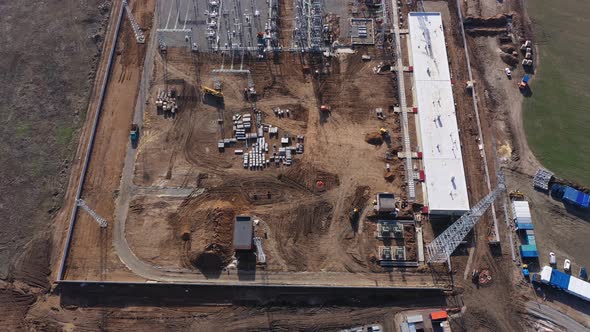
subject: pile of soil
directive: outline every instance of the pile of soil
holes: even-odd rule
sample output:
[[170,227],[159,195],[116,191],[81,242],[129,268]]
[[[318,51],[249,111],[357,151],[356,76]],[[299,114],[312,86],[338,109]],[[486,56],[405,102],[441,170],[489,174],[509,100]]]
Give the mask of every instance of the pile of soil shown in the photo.
[[476,36],[487,36],[500,35],[506,33],[508,24],[512,19],[512,14],[500,14],[495,16],[489,17],[473,16],[469,16],[465,17],[464,22],[465,29],[468,34]]
[[383,144],[383,140],[382,135],[378,132],[370,132],[372,133],[367,133],[365,136],[365,141],[370,144],[378,146]]
[[516,46],[513,44],[505,44],[500,47],[501,51],[508,54],[513,54],[513,52],[517,51]]
[[463,21],[465,28],[483,27],[490,28],[500,28],[505,27],[508,23],[509,19],[513,18],[511,13],[509,14],[501,14],[494,16],[489,17],[473,16],[466,16]]
[[518,57],[516,57],[510,54],[502,53],[500,56],[503,62],[511,66],[516,66],[518,63]]
[[395,179],[395,176],[393,172],[389,171],[386,170],[384,173],[384,177],[386,181],[391,182]]
[[[182,230],[181,239],[191,244],[186,253],[191,265],[203,271],[207,271],[220,270],[229,263],[234,252],[233,243],[233,232],[234,220],[237,213],[235,209],[239,207],[237,202],[232,203],[229,198],[226,200],[214,200],[205,193],[203,197],[189,198],[181,207],[178,213]],[[190,234],[185,233],[190,229]]]

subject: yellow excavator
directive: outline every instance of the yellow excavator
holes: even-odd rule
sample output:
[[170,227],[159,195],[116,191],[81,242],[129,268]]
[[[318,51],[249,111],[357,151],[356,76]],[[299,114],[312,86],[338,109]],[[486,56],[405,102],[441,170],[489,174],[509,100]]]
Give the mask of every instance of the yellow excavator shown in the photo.
[[221,90],[217,90],[203,85],[201,88],[202,88],[202,92],[205,94],[208,94],[214,96],[214,97],[223,98],[223,92],[222,94]]
[[509,193],[509,196],[511,200],[524,200],[525,198],[525,197],[524,193],[518,190],[514,190]]

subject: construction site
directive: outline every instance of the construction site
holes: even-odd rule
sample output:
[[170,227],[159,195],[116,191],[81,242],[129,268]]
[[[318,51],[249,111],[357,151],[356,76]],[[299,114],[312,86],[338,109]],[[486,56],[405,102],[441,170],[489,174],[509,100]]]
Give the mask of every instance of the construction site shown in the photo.
[[[490,193],[485,197],[467,186],[469,176],[478,177],[481,171],[480,155],[473,161],[465,150],[482,145],[459,135],[461,104],[452,96],[469,97],[461,90],[454,93],[441,12],[413,12],[399,3],[357,3],[345,11],[329,2],[296,0],[290,5],[271,2],[207,1],[192,4],[156,2],[135,11],[124,1],[121,11],[122,29],[111,79],[106,82],[102,114],[118,114],[124,127],[108,130],[115,136],[104,142],[101,127],[109,124],[101,115],[83,183],[72,216],[72,226],[62,263],[61,278],[72,281],[138,281],[239,285],[348,286],[450,289],[450,257],[505,187],[484,164]],[[498,233],[490,225],[491,243]],[[124,79],[113,80],[119,69]],[[105,164],[115,169],[105,174]],[[441,234],[442,227],[454,224]]]
[[[521,43],[525,34],[517,24],[507,35],[502,21],[512,28],[513,16],[482,20],[471,6],[439,1],[230,0],[114,1],[86,122],[59,222],[59,254],[53,263],[55,279],[62,290],[62,303],[72,306],[112,305],[137,290],[149,296],[182,299],[194,304],[239,301],[338,305],[343,295],[332,290],[350,290],[352,305],[371,302],[384,303],[393,295],[397,307],[387,319],[364,314],[348,321],[329,323],[329,329],[346,329],[362,322],[361,331],[400,330],[427,325],[426,330],[470,330],[481,325],[493,330],[512,330],[516,326],[540,324],[535,319],[518,324],[511,294],[517,294],[533,316],[532,299],[546,295],[522,277],[549,285],[547,268],[539,280],[545,259],[526,260],[537,247],[554,251],[541,242],[550,230],[540,225],[532,232],[531,211],[515,201],[533,201],[556,182],[565,201],[578,194],[547,172],[534,179],[501,153],[507,134],[495,128],[500,120],[486,113],[492,107],[481,63],[470,63],[469,47],[484,55],[478,36]],[[510,85],[520,98],[530,91],[527,75]],[[532,42],[522,42],[526,66],[532,66]],[[584,306],[577,299],[560,307],[569,313]],[[302,295],[317,290],[325,299],[302,299]],[[416,315],[400,313],[419,306],[431,308]],[[85,291],[92,295],[92,305],[76,298]],[[526,234],[518,230],[519,217],[528,228]],[[203,294],[197,302],[188,295],[195,290]],[[578,258],[574,271],[581,270],[585,258]],[[480,301],[488,302],[487,309],[475,309]],[[150,306],[158,302],[142,299],[137,302]],[[260,327],[254,322],[233,329]],[[106,286],[113,294],[98,296]]]
[[[143,76],[134,79],[138,93],[134,112],[131,100],[127,111],[131,129],[114,164],[123,165],[116,173],[121,182],[107,204],[90,190],[82,190],[70,247],[64,262],[63,280],[188,282],[233,284],[243,282],[253,284],[349,286],[418,287],[445,289],[450,287],[448,278],[426,269],[423,226],[429,220],[422,201],[420,159],[416,151],[406,150],[410,141],[416,146],[416,127],[407,114],[414,114],[413,108],[399,103],[397,77],[408,68],[395,69],[396,54],[383,44],[393,42],[388,23],[383,21],[389,7],[381,3],[363,7],[363,16],[372,18],[357,21],[355,13],[332,22],[324,12],[332,11],[320,2],[294,2],[294,8],[252,3],[252,8],[241,8],[242,4],[210,1],[204,4],[206,20],[191,20],[193,8],[169,8],[156,3],[155,35],[144,35],[142,31],[121,36],[127,47],[146,53],[145,62],[137,64]],[[353,50],[350,38],[339,38],[340,21],[353,29],[367,44]],[[166,21],[174,17],[185,17],[182,29]],[[90,158],[89,171],[103,163],[107,160]],[[283,34],[277,20],[291,24]],[[247,216],[246,227],[238,226],[239,216]],[[339,39],[348,47],[333,47]],[[371,33],[361,32],[371,22]],[[245,236],[241,244],[235,243],[240,236]],[[180,35],[190,29],[194,35]],[[185,40],[185,45],[178,44],[175,39]],[[371,80],[371,89],[363,88]]]

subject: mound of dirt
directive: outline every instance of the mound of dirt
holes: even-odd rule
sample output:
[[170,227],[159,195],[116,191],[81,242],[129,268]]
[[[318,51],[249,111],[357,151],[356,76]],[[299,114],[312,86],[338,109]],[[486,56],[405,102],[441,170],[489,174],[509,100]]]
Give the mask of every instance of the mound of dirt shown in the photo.
[[384,173],[384,177],[386,181],[391,182],[395,179],[395,176],[393,172],[389,171],[386,170]]
[[516,46],[513,44],[505,44],[500,47],[501,51],[508,54],[513,54],[513,52],[517,51]]
[[193,251],[189,254],[189,258],[192,264],[202,270],[212,271],[221,270],[230,263],[231,255],[227,256],[228,249],[227,245],[220,245],[216,243],[212,243],[205,248],[201,250]]
[[383,144],[383,140],[382,135],[378,132],[370,132],[372,133],[367,133],[365,136],[365,141],[370,144],[372,145],[376,145],[377,146]]
[[511,66],[516,66],[518,63],[518,57],[516,57],[510,54],[502,53],[500,56],[503,62]]
[[490,17],[474,16],[466,16],[463,21],[465,28],[472,28],[476,27],[481,28],[499,28],[504,27],[508,24],[508,20],[512,18],[512,14],[500,14],[495,16]]
[[208,194],[204,194],[195,198],[189,198],[181,207],[178,213],[182,227],[181,239],[191,244],[186,253],[191,264],[198,269],[207,271],[218,270],[222,268],[229,263],[233,254],[233,231],[234,219],[236,215],[236,210],[239,206],[238,201],[231,203],[231,197],[226,197],[227,200],[218,200]]

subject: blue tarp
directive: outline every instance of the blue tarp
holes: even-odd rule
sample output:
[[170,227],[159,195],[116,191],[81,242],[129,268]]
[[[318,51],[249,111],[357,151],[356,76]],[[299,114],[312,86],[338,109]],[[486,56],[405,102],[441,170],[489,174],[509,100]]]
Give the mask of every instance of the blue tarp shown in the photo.
[[575,189],[570,187],[566,187],[564,192],[563,199],[565,201],[570,204],[571,204],[584,208],[588,208],[590,204],[590,195],[586,194]]
[[528,74],[527,76],[526,73],[523,77],[522,81],[525,83],[528,83],[530,78]]
[[550,280],[550,284],[553,286],[563,289],[568,289],[569,284],[570,280],[570,275],[567,274],[562,272],[555,269],[553,269],[552,272]]

